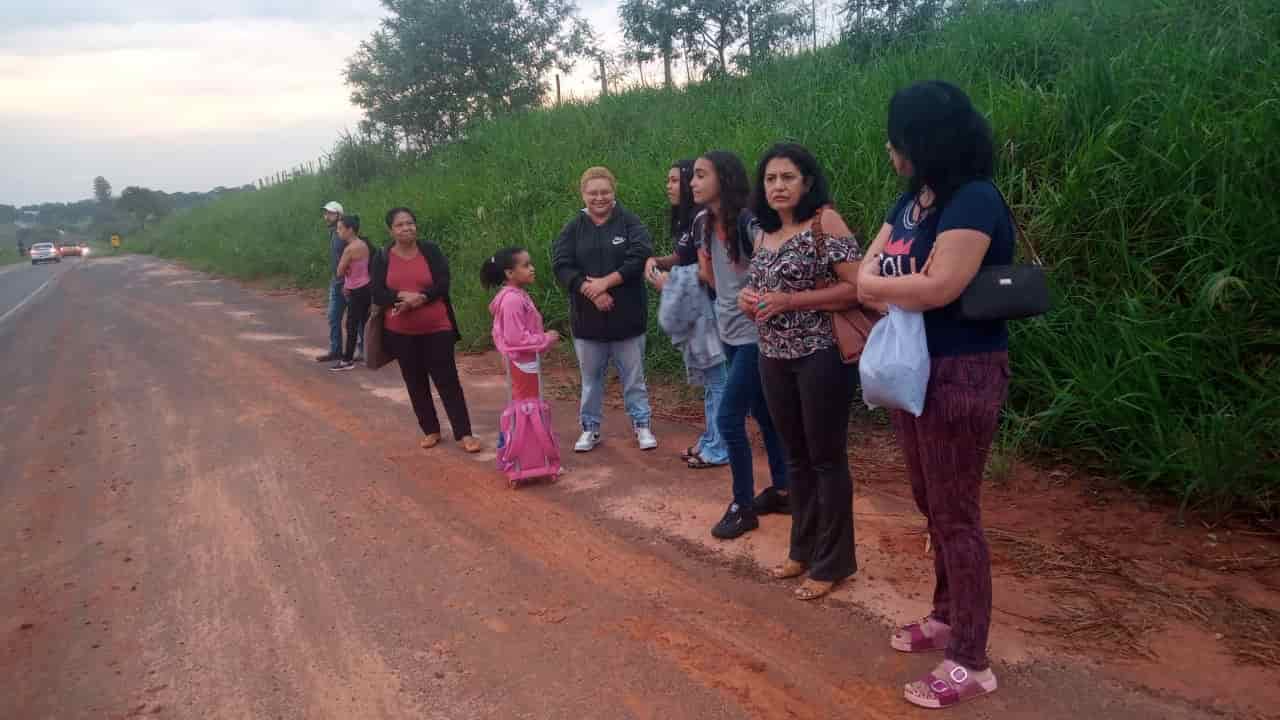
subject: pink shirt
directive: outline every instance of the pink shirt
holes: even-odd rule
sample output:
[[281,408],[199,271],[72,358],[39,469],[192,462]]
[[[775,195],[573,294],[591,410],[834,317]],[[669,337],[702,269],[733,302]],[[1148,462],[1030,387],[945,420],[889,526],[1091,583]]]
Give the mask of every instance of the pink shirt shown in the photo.
[[542,318],[528,293],[521,289],[505,285],[490,304],[489,308],[493,318],[492,338],[497,349],[516,363],[526,363],[534,361],[539,353],[544,352],[552,343],[552,338],[544,332]]
[[355,290],[366,286],[370,283],[369,268],[369,260],[367,256],[365,259],[351,261],[346,267],[344,275],[344,288],[348,290]]

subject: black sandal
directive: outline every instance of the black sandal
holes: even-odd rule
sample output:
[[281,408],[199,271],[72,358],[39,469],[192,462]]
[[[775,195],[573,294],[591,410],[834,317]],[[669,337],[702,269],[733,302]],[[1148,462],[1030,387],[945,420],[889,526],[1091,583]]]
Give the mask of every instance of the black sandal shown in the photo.
[[715,464],[717,463],[711,463],[702,458],[700,454],[694,454],[686,459],[687,464],[690,469],[704,469],[720,467],[727,463]]
[[695,446],[691,446],[685,449],[680,456],[682,460],[688,461],[693,458],[699,456],[696,444]]

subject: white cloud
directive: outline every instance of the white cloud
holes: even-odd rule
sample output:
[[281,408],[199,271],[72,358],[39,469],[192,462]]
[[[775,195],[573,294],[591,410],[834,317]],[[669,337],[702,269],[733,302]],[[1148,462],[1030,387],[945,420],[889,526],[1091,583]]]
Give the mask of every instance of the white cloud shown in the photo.
[[[239,185],[318,157],[332,146],[341,131],[356,127],[362,114],[352,105],[343,74],[346,61],[377,26],[382,12],[378,0],[222,0],[216,3],[157,0],[16,0],[17,8],[5,7],[5,22],[0,35],[0,152],[17,171],[0,174],[0,203],[21,204],[44,201],[72,201],[90,196],[92,177],[102,173],[118,188],[134,184],[172,191]],[[582,12],[609,47],[621,44],[614,0],[592,0],[582,3]],[[582,62],[564,82],[565,93],[582,97],[595,93],[588,63]]]
[[288,19],[328,23],[361,22],[382,14],[377,0],[221,0],[214,2],[195,0],[45,0],[41,2],[10,0],[14,7],[4,7],[5,23],[0,30],[0,35],[55,29],[80,25],[124,25],[136,23],[196,23],[231,18],[253,18]]

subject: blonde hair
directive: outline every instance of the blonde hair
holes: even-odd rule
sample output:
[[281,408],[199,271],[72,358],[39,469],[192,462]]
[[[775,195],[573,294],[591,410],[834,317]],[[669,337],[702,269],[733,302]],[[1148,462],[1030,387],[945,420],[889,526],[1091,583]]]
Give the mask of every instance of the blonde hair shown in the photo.
[[616,192],[616,180],[614,176],[606,167],[600,166],[595,166],[587,169],[581,177],[580,184],[580,191],[584,190],[587,183],[592,180],[599,179],[604,179],[608,181],[612,189]]

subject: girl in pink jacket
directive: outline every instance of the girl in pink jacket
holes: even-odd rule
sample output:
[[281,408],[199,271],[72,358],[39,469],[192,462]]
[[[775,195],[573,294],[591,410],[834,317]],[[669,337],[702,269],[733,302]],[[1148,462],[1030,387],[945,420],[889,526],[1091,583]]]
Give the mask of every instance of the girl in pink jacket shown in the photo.
[[540,355],[561,338],[557,331],[544,331],[542,317],[525,288],[535,283],[536,272],[528,252],[524,248],[513,247],[500,250],[485,262],[481,269],[481,282],[487,288],[501,288],[489,306],[493,319],[492,338],[497,349],[503,356],[509,379],[510,402],[501,419],[497,466],[506,472],[513,486],[530,477],[555,477],[560,471],[558,445],[550,421],[549,408],[541,397]]

